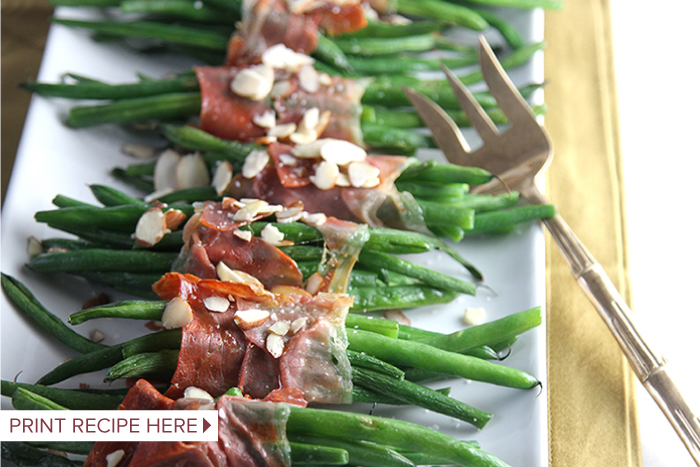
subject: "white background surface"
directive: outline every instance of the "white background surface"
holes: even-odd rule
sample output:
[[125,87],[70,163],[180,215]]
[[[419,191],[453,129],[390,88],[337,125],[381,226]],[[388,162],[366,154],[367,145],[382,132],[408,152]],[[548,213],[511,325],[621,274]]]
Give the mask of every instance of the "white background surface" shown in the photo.
[[[700,413],[700,391],[698,387],[698,331],[700,327],[700,306],[696,292],[700,287],[698,227],[697,179],[700,151],[698,144],[700,96],[697,77],[698,22],[700,7],[695,0],[640,1],[610,0],[613,23],[613,37],[619,101],[634,311],[639,324],[670,362],[676,378],[696,413]],[[682,467],[695,465],[682,444],[642,386],[638,385],[639,410],[645,467],[667,466]]]

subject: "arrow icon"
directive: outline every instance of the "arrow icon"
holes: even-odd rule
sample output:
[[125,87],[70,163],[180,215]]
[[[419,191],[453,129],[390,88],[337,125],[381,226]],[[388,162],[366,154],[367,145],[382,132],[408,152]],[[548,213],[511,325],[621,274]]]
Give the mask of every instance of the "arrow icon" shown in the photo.
[[211,424],[205,419],[203,419],[203,433],[207,431],[211,426]]

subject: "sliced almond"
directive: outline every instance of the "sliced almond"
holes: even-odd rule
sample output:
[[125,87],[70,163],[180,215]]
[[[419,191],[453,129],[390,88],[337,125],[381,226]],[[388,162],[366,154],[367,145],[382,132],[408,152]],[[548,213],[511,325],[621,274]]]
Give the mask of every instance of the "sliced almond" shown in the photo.
[[399,310],[386,310],[384,313],[384,317],[389,320],[394,321],[402,325],[411,326],[411,322],[409,318],[405,316],[405,314]]
[[105,456],[106,463],[107,461],[106,467],[115,467],[119,464],[123,457],[125,453],[124,450],[119,449]]
[[245,330],[260,326],[266,322],[270,315],[270,313],[266,310],[258,309],[252,308],[254,309],[240,310],[237,311],[234,317],[235,322],[241,329]]
[[160,208],[151,208],[144,212],[137,223],[135,233],[135,240],[140,246],[151,247],[158,243],[169,230],[166,223],[166,217]]
[[252,120],[257,125],[263,128],[273,128],[276,124],[276,118],[274,110],[269,109],[261,114],[254,116]]
[[291,329],[292,334],[296,334],[297,333],[305,327],[308,320],[308,318],[306,317],[301,317],[291,322],[290,331]]
[[323,285],[324,281],[323,277],[317,272],[316,272],[307,279],[305,288],[310,294],[315,295],[320,291]]
[[313,142],[317,140],[317,133],[313,130],[309,131],[305,130],[306,131],[299,131],[292,133],[289,137],[290,141],[296,144],[308,144]]
[[324,86],[330,86],[332,83],[332,79],[330,75],[326,73],[319,73],[319,83]]
[[104,340],[105,338],[105,334],[101,331],[98,329],[93,329],[92,331],[91,329],[89,336],[91,341],[94,342],[98,343]]
[[306,131],[310,132],[315,131],[317,124],[318,126],[320,115],[320,111],[318,107],[314,107],[306,110],[299,124],[299,129],[302,131]]
[[289,154],[281,154],[279,157],[280,162],[284,165],[287,166],[292,166],[296,164],[297,160],[295,157]]
[[244,206],[244,203],[242,203],[238,200],[234,198],[230,197],[224,197],[222,200],[222,208],[225,209],[240,208]]
[[297,295],[312,296],[307,291],[298,287],[285,285],[281,285],[275,286],[271,289],[271,292],[280,295]]
[[254,150],[246,156],[241,172],[243,176],[248,179],[251,179],[257,176],[264,168],[268,164],[270,157],[267,151],[263,150]]
[[154,186],[156,192],[165,192],[177,189],[177,168],[181,158],[180,154],[173,150],[169,149],[161,153],[158,158],[154,170]]
[[326,109],[320,116],[318,122],[315,127],[314,130],[317,136],[320,137],[325,131],[330,121],[332,115],[330,111]]
[[287,97],[292,91],[292,83],[287,80],[279,80],[274,84],[272,89],[270,93],[270,97],[274,98],[281,97]]
[[[281,43],[272,46],[263,52],[261,59],[263,63],[273,68],[282,69],[292,72],[296,72],[303,65],[313,64],[314,60],[313,58],[307,55],[296,52]],[[290,9],[294,15],[294,10]]]
[[165,221],[167,229],[171,231],[175,230],[187,219],[187,215],[181,211],[177,209],[169,209],[164,213],[165,217]]
[[44,253],[44,249],[42,244],[39,240],[32,236],[30,236],[27,241],[27,255],[31,258],[39,254]]
[[299,70],[299,84],[301,88],[310,93],[315,93],[319,90],[320,86],[319,77],[318,73],[315,68],[311,65],[307,64],[300,67]]
[[325,143],[328,139],[320,139],[306,144],[302,144],[295,146],[292,150],[292,155],[301,158],[315,158],[320,157],[321,153],[321,148]]
[[268,136],[271,136],[279,138],[284,138],[288,137],[294,133],[297,129],[297,125],[294,123],[287,123],[285,124],[281,124],[275,126],[268,131]]
[[464,320],[465,324],[470,325],[478,325],[483,324],[486,320],[486,313],[484,308],[466,308],[464,315]]
[[212,179],[212,185],[215,189],[218,196],[220,196],[227,192],[232,182],[233,178],[233,169],[231,164],[227,161],[220,161],[217,165],[214,175]]
[[280,232],[278,228],[271,224],[267,224],[263,229],[260,234],[262,239],[263,240],[273,245],[280,245],[284,238],[284,233]]
[[327,216],[323,213],[313,213],[304,212],[302,215],[302,220],[306,223],[313,226],[319,227],[323,225],[327,220]]
[[235,283],[241,283],[259,286],[260,287],[264,287],[262,283],[255,277],[249,274],[239,270],[230,269],[223,261],[218,263],[216,269],[218,278],[223,281]]
[[204,400],[213,401],[214,399],[208,392],[202,389],[193,386],[187,387],[184,392],[184,397],[192,399],[200,399]]
[[201,187],[206,186],[210,184],[210,177],[208,168],[202,156],[198,153],[182,156],[178,163],[176,172],[177,188],[182,189]]
[[266,201],[260,200],[255,200],[238,210],[234,215],[234,220],[239,221],[251,221],[262,212],[266,212],[266,208],[270,205]]
[[333,162],[340,166],[344,166],[354,162],[360,162],[365,160],[367,156],[367,153],[364,149],[357,145],[347,141],[335,139],[327,139],[325,143],[321,146],[320,153],[321,157],[326,161]]
[[231,84],[231,90],[237,95],[248,98],[255,101],[261,101],[270,94],[274,83],[274,70],[266,64],[258,65],[239,71],[236,75]]
[[350,186],[350,182],[349,178],[347,174],[340,172],[336,181],[336,186],[342,187],[346,187]]
[[188,302],[180,297],[175,297],[169,301],[164,310],[161,320],[161,322],[164,328],[169,329],[181,328],[189,324],[193,318],[193,312]]
[[272,325],[268,328],[269,332],[282,336],[286,335],[289,331],[291,327],[289,322],[285,321],[277,321]]
[[233,233],[236,237],[240,238],[246,241],[251,241],[253,234],[251,231],[247,230],[234,229]]
[[317,166],[314,174],[309,177],[310,181],[318,188],[322,190],[327,190],[334,187],[339,174],[339,168],[337,164],[324,160]]
[[127,142],[122,145],[120,149],[123,154],[133,157],[141,159],[146,159],[154,157],[156,153],[156,148],[147,145]]
[[266,347],[269,353],[275,358],[281,357],[284,352],[285,343],[282,337],[276,334],[272,333],[267,336],[266,342]]
[[276,213],[276,217],[279,223],[284,223],[295,222],[301,218],[303,214],[303,203],[299,202],[296,202],[291,205]]
[[366,162],[353,162],[348,165],[348,174],[351,185],[358,188],[363,187],[364,184],[370,180],[377,179],[380,173],[378,168]]
[[219,312],[217,313],[225,312],[230,308],[231,302],[226,297],[216,296],[209,296],[202,301],[206,309],[213,312]]

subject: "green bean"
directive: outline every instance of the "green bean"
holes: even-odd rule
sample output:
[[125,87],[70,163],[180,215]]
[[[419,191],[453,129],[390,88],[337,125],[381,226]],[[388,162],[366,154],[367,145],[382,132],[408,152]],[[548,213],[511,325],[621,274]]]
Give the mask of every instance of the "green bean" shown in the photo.
[[355,71],[345,55],[345,53],[336,40],[331,40],[319,33],[317,46],[312,55],[323,62],[328,64],[345,73],[354,73]]
[[124,170],[127,175],[140,177],[144,176],[153,177],[155,171],[156,161],[152,162],[145,162],[141,163],[131,164],[124,169]]
[[303,443],[334,447],[340,449],[342,449],[348,453],[348,465],[360,465],[364,467],[413,467],[414,464],[397,452],[389,447],[361,441],[348,440],[335,436],[312,436],[301,434],[292,433],[288,433],[291,439]]
[[39,379],[36,384],[43,385],[52,385],[77,375],[105,369],[116,364],[124,359],[126,355],[130,356],[137,353],[151,352],[163,349],[179,348],[181,329],[169,331],[163,331],[145,335],[120,344],[108,347],[76,357],[61,364]]
[[231,14],[234,10],[222,10],[213,8],[207,5],[198,4],[189,0],[151,0],[147,1],[139,0],[123,0],[120,6],[121,13],[132,13],[165,15],[195,22],[210,23],[231,23],[241,18],[239,14]]
[[338,36],[339,39],[367,37],[373,38],[402,37],[439,32],[445,29],[446,25],[440,22],[427,21],[416,21],[405,24],[398,24],[382,21],[369,21],[365,28]]
[[398,182],[395,187],[401,191],[408,191],[417,199],[433,201],[440,201],[444,202],[457,200],[463,198],[469,186],[465,184],[440,184],[428,183],[406,182]]
[[22,85],[26,90],[47,97],[57,97],[75,99],[123,99],[184,92],[199,90],[199,84],[194,74],[184,74],[178,77],[160,80],[142,81],[137,83],[121,84],[110,84],[98,82],[81,82],[77,84],[56,84],[36,82],[27,82]]
[[394,57],[385,56],[375,57],[366,57],[358,58],[350,56],[348,59],[353,67],[358,73],[368,75],[387,75],[426,71],[440,70],[443,64],[451,69],[464,67],[475,64],[478,58],[475,53],[456,58],[448,57],[437,59],[429,59],[421,58],[405,55],[401,55]]
[[365,144],[378,151],[383,151],[387,153],[394,154],[413,155],[417,149],[424,148],[431,148],[436,147],[434,140],[429,136],[413,131],[396,128],[382,127],[377,125],[367,124],[362,124],[362,134]]
[[524,47],[526,44],[523,38],[520,34],[510,23],[499,16],[492,11],[483,9],[476,9],[475,11],[484,19],[489,23],[489,25],[496,29],[506,41],[511,49],[518,49]]
[[78,239],[56,238],[49,238],[41,241],[41,244],[44,250],[45,251],[53,248],[61,250],[70,250],[85,249],[96,248],[100,246],[97,244],[83,240]]
[[17,388],[12,395],[12,405],[17,410],[69,410],[45,397],[41,396],[23,388]]
[[453,375],[477,381],[487,382],[504,386],[525,389],[533,388],[541,383],[534,377],[522,371],[476,358],[442,350],[422,343],[405,340],[391,339],[380,335],[359,330],[348,330],[349,349],[369,353],[380,359],[397,366],[410,366]]
[[[418,341],[447,351],[460,352],[482,345],[487,345],[507,340],[523,333],[540,325],[542,320],[540,307],[535,307],[521,312],[512,314],[500,319],[445,335],[437,333],[431,335],[424,333],[422,337],[418,337]],[[399,336],[405,335],[406,328],[400,326]]]
[[24,443],[3,441],[1,444],[2,455],[2,459],[12,463],[17,467],[82,467],[83,461],[75,461],[59,455],[41,450]]
[[354,303],[350,310],[353,312],[364,312],[380,310],[410,308],[438,304],[447,303],[455,299],[459,295],[455,292],[440,290],[430,287],[422,285],[400,285],[398,286],[390,286],[378,288],[354,288],[350,290],[350,294],[354,296]]
[[[542,42],[535,43],[523,46],[515,50],[509,55],[499,61],[504,69],[507,69],[524,64],[537,52],[543,49],[546,44]],[[475,72],[459,77],[460,81],[465,85],[474,84],[483,81],[483,76],[481,71],[475,71]]]
[[149,181],[141,179],[141,178],[132,176],[126,173],[123,169],[119,168],[115,168],[109,173],[115,178],[145,193],[150,193],[156,190],[155,189],[153,183]]
[[453,464],[485,467],[490,466],[507,466],[493,456],[471,445],[457,440],[441,432],[403,421],[360,414],[320,409],[290,407],[290,415],[287,425],[288,432],[318,436],[326,436],[332,432],[335,438],[373,442],[397,449],[414,450],[420,447],[420,451],[448,461]]
[[479,31],[486,29],[489,24],[478,13],[469,8],[438,0],[400,0],[397,5],[397,12],[403,15],[418,16],[443,21]]
[[89,186],[91,191],[97,200],[105,206],[117,206],[127,204],[142,205],[143,201],[130,196],[114,188],[98,184],[93,184]]
[[[372,107],[373,111],[369,116],[368,122],[379,125],[385,125],[394,128],[407,129],[424,127],[425,125],[416,111],[403,109],[400,111],[376,107]],[[445,111],[459,127],[471,127],[471,123],[464,112],[460,109],[445,109]],[[496,125],[503,125],[508,123],[504,113],[499,108],[485,108],[487,114]],[[545,114],[546,107],[542,105],[532,106],[533,112],[537,115]]]
[[399,326],[397,322],[386,319],[360,315],[351,313],[347,315],[345,323],[347,328],[361,329],[367,331],[378,333],[393,338],[399,337]]
[[423,200],[417,200],[417,204],[419,205],[426,223],[429,226],[454,226],[468,230],[474,227],[475,210],[468,208],[458,207],[448,204]]
[[192,126],[180,126],[163,124],[161,129],[165,137],[173,143],[192,150],[211,151],[229,156],[235,161],[242,163],[247,155],[255,149],[260,149],[261,146],[253,144],[248,144],[231,141],[223,140]]
[[[475,3],[490,7],[504,7],[524,9],[544,8],[551,9],[559,9],[563,7],[564,2],[559,0],[468,0],[468,2],[464,0],[464,3]],[[462,0],[453,0],[457,3],[462,3]]]
[[[385,375],[391,378],[401,380],[405,375],[404,371],[379,359],[367,354],[348,350],[347,354],[350,362],[353,367],[358,367],[370,370],[371,371]],[[370,385],[369,389],[373,389]]]
[[[354,385],[352,389],[352,401],[358,403],[383,404],[387,405],[402,406],[408,405],[407,403],[399,399],[372,391],[366,388]],[[445,395],[449,395],[450,388],[443,388],[436,391],[440,392]]]
[[106,382],[133,377],[150,376],[169,381],[171,378],[177,364],[179,354],[179,350],[162,350],[157,352],[141,353],[133,355],[117,363],[109,369],[104,379]]
[[323,240],[323,236],[319,230],[306,224],[299,222],[287,223],[265,222],[260,221],[251,223],[247,226],[257,237],[267,225],[271,225],[284,234],[285,240],[289,240],[295,243],[309,243]]
[[489,172],[483,169],[475,167],[468,167],[451,164],[439,164],[434,161],[426,161],[412,164],[402,172],[398,179],[400,181],[413,181],[437,183],[464,183],[470,185],[481,185],[493,179],[493,175]]
[[361,251],[357,262],[363,266],[375,270],[388,269],[401,274],[418,279],[428,285],[438,289],[453,291],[473,295],[476,293],[476,286],[470,282],[464,281],[425,267],[410,262],[383,252],[377,251]]
[[68,321],[71,325],[78,325],[90,320],[98,318],[118,318],[144,320],[152,320],[156,321],[160,320],[167,302],[161,300],[155,301],[130,300],[88,308],[75,313],[69,316]]
[[44,386],[45,385],[34,385],[23,383],[18,383],[2,380],[1,385],[3,395],[11,398],[17,389],[24,389],[33,393],[44,397],[68,409],[85,410],[111,410],[116,409],[123,400],[123,396],[107,394],[97,394],[76,390],[62,389]]
[[90,206],[90,204],[62,195],[58,195],[52,199],[52,204],[60,208],[65,207],[86,206]]
[[492,414],[482,411],[450,397],[428,388],[407,380],[401,380],[364,368],[353,366],[352,370],[353,376],[353,384],[357,384],[386,395],[402,400],[407,403],[414,405],[464,421],[473,425],[480,429],[485,427],[488,421],[492,418]]
[[360,56],[392,55],[403,52],[423,52],[435,49],[437,43],[436,38],[439,36],[432,34],[416,35],[404,37],[392,38],[376,38],[368,37],[344,39],[337,39],[333,42],[345,53]]
[[292,465],[300,464],[325,465],[347,465],[349,460],[348,452],[343,449],[315,444],[309,443],[305,443],[289,442]]
[[120,22],[106,21],[85,21],[54,18],[53,22],[71,27],[87,28],[96,32],[114,37],[138,37],[150,39],[157,39],[176,44],[192,46],[213,50],[226,50],[229,35],[215,31],[170,24],[163,24],[145,21]]
[[497,232],[505,228],[511,227],[517,224],[540,219],[545,219],[556,215],[556,208],[552,205],[527,205],[506,210],[489,212],[478,213],[475,217],[474,226],[471,230],[467,230],[466,233]]
[[208,201],[206,200],[217,201],[223,198],[217,194],[216,190],[213,186],[209,185],[210,186],[196,187],[178,190],[165,194],[156,198],[159,201],[165,203],[192,203],[200,201]]
[[102,8],[109,7],[115,7],[119,6],[122,0],[50,0],[50,4],[53,6],[72,6],[70,7],[79,6],[102,7]]
[[119,123],[142,122],[153,120],[174,120],[194,115],[198,115],[201,108],[201,94],[197,92],[182,92],[118,100],[105,104],[74,107],[70,111],[66,123],[73,128],[80,128],[109,123]]
[[52,451],[65,452],[80,455],[88,455],[94,446],[94,442],[64,441],[41,441],[37,442],[24,442],[28,445],[36,448],[47,449]]
[[77,333],[68,327],[57,317],[48,311],[25,286],[16,279],[6,274],[1,274],[1,281],[2,287],[10,300],[24,313],[40,326],[61,342],[71,348],[85,354],[94,351],[104,349],[104,345],[93,342]]
[[136,273],[155,272],[163,273],[169,270],[178,253],[146,251],[137,251],[102,249],[89,249],[64,252],[38,254],[26,265],[32,270],[44,273],[101,271],[106,272],[132,272]]

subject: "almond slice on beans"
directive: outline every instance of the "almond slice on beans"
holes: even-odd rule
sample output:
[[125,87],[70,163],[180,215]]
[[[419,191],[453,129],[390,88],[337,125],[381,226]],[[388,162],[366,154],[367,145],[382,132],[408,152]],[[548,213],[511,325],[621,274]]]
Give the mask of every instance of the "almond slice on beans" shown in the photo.
[[156,154],[156,149],[152,146],[148,146],[148,145],[129,142],[122,144],[120,149],[123,154],[133,157],[141,159],[147,159],[152,157]]
[[313,213],[303,212],[302,215],[302,220],[306,223],[315,227],[319,227],[326,223],[328,217],[323,213]]
[[277,212],[276,215],[277,221],[283,223],[294,222],[302,217],[303,213],[303,207],[304,207],[302,202],[297,201]]
[[269,205],[266,201],[260,200],[256,200],[240,208],[234,215],[234,220],[239,221],[252,221],[257,216],[261,213],[266,213]]
[[32,236],[30,236],[27,241],[27,255],[31,258],[39,254],[44,253],[44,249],[42,244],[39,240]]
[[175,230],[187,219],[187,215],[181,211],[176,209],[169,209],[164,213],[166,226],[170,231]]
[[232,182],[233,178],[233,169],[231,164],[227,161],[220,161],[217,165],[214,175],[212,179],[212,185],[215,189],[216,193],[220,196],[227,192]]
[[284,233],[280,232],[278,228],[271,224],[267,224],[263,229],[260,234],[262,239],[267,242],[273,245],[280,245],[284,238]]
[[173,150],[169,149],[160,154],[156,162],[154,170],[154,186],[156,192],[162,192],[171,191],[177,189],[177,168],[181,158],[180,154]]
[[[261,59],[264,64],[273,68],[282,69],[292,72],[298,71],[301,66],[312,64],[314,63],[314,59],[307,55],[296,52],[293,50],[280,43],[272,46],[263,52]],[[296,14],[292,8],[289,9],[294,14]]]
[[236,237],[240,238],[246,241],[250,241],[253,237],[253,233],[251,231],[236,229],[232,232]]
[[169,329],[181,328],[189,324],[193,318],[193,312],[188,302],[180,297],[175,297],[167,303],[162,316],[161,321],[164,328]]
[[266,322],[270,315],[270,313],[266,310],[258,309],[252,308],[254,309],[238,310],[235,315],[234,318],[235,323],[243,330],[249,329],[260,326]]
[[239,71],[231,83],[231,90],[237,95],[248,98],[255,101],[260,101],[269,95],[274,84],[274,72],[273,68],[264,64],[245,69]]
[[158,243],[169,230],[167,227],[165,214],[158,208],[151,208],[144,212],[139,219],[136,226],[135,235],[136,242],[141,246],[149,247]]
[[464,320],[465,324],[470,325],[478,325],[483,324],[486,320],[486,311],[482,308],[466,308],[464,315]]
[[263,150],[254,150],[246,156],[241,172],[243,176],[248,179],[251,179],[257,176],[264,168],[268,164],[270,157],[267,151]]
[[353,162],[348,165],[348,175],[352,186],[360,188],[361,187],[367,188],[369,187],[364,185],[369,182],[374,182],[376,178],[377,184],[378,184],[379,179],[378,179],[380,172],[378,168],[366,162]]
[[310,181],[318,188],[322,190],[327,190],[333,188],[340,172],[337,164],[324,160],[317,166],[314,174],[309,177]]
[[182,156],[178,163],[176,171],[177,188],[182,189],[207,186],[210,182],[209,170],[203,158],[199,153]]

